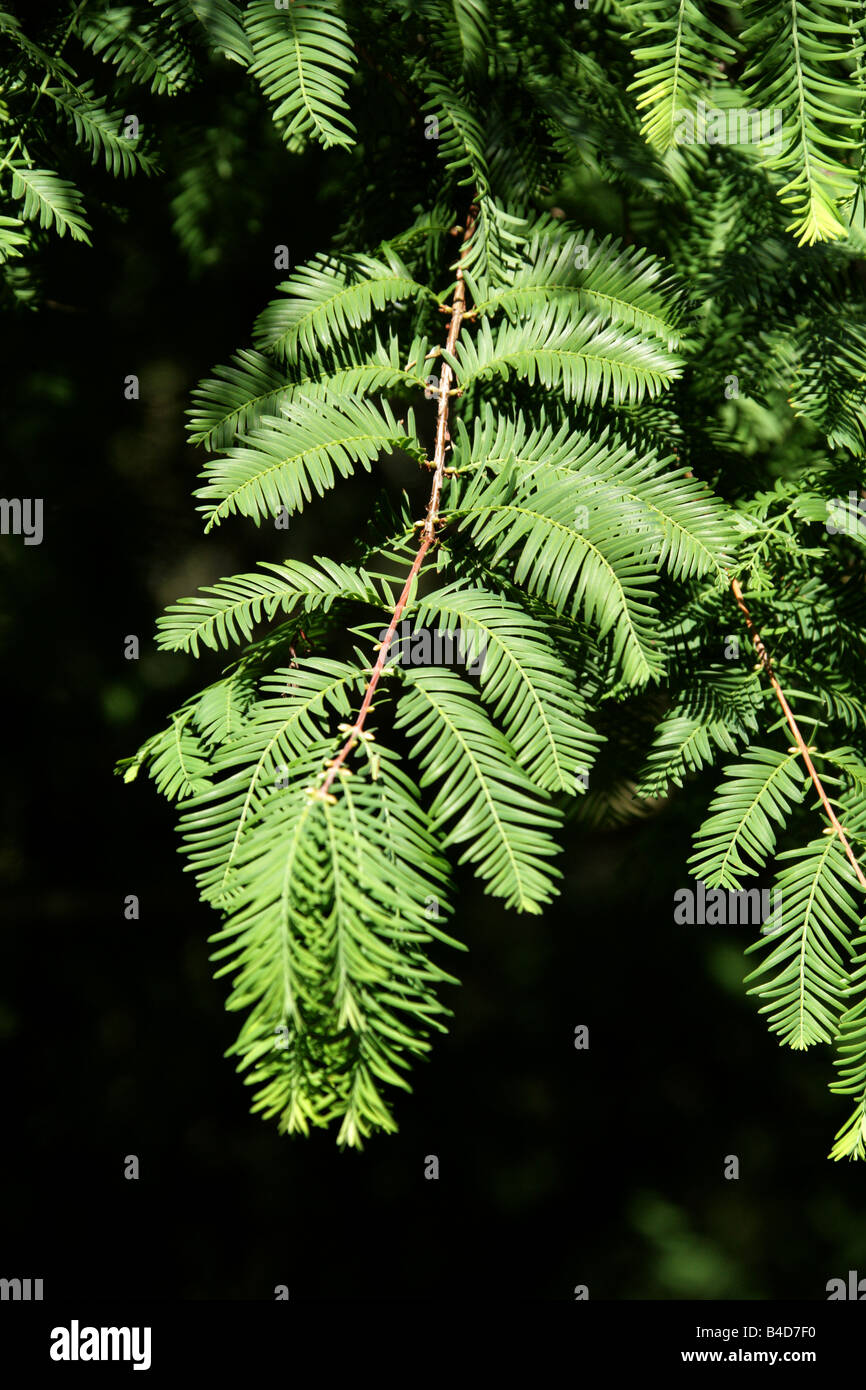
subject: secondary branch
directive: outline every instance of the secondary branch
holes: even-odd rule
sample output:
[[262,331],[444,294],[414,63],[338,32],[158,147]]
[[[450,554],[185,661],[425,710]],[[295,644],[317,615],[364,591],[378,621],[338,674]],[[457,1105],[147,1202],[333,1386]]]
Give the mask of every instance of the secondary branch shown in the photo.
[[[453,371],[448,362],[443,362],[437,393],[438,403],[434,456],[432,462],[434,476],[421,533],[420,543],[402,591],[395,607],[384,639],[380,645],[379,654],[366,688],[358,715],[340,751],[330,762],[322,785],[313,793],[318,799],[326,799],[331,796],[330,789],[339,771],[363,734],[365,721],[371,707],[374,695],[388,658],[389,649],[404,610],[409,600],[413,584],[435,539],[447,452],[450,443],[449,420]],[[454,353],[466,308],[466,289],[462,266],[458,262],[454,295],[450,310],[450,317],[445,349],[450,354]],[[476,212],[474,206],[469,212],[462,241],[460,261],[475,224]]]
[[862,887],[866,888],[866,878],[853,852],[840,822],[832,806],[812,761],[809,750],[802,736],[792,710],[772,668],[771,660],[745,603],[739,580],[733,579],[731,587],[750,634],[761,664],[770,682],[809,774],[833,828]]

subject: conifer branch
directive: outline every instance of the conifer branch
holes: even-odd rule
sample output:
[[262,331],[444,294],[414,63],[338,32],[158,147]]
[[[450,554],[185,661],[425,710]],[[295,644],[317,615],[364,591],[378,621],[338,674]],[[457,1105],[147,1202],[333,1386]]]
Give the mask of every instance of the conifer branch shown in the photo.
[[[262,95],[289,150],[341,147],[347,211],[333,247],[295,268],[254,322],[253,342],[196,389],[189,435],[209,451],[198,496],[209,529],[235,514],[259,524],[300,513],[354,473],[396,453],[430,473],[425,512],[395,519],[386,499],[371,525],[366,553],[395,558],[387,576],[326,554],[230,576],[171,606],[157,628],[162,650],[242,649],[234,668],[183,705],[120,771],[129,782],[145,767],[160,793],[183,803],[179,833],[201,894],[223,917],[214,958],[235,983],[227,1007],[248,1011],[234,1051],[256,1090],[255,1108],[290,1133],[340,1121],[339,1145],[395,1128],[385,1093],[443,1025],[432,985],[450,978],[426,957],[450,907],[449,853],[508,908],[538,914],[558,891],[557,840],[569,795],[587,823],[619,823],[712,765],[723,773],[688,863],[707,887],[733,891],[773,862],[783,919],[758,980],[771,1028],[796,1048],[837,1040],[845,1085],[859,1106],[833,1153],[864,1158],[866,1075],[862,934],[855,889],[866,881],[856,858],[866,826],[866,612],[847,546],[809,544],[795,518],[863,538],[859,504],[849,491],[866,460],[866,319],[855,254],[863,233],[852,209],[853,142],[833,133],[862,102],[863,68],[838,74],[836,14],[826,0],[750,7],[748,31],[685,0],[674,23],[660,0],[641,0],[628,29],[644,138],[638,137],[622,74],[545,23],[529,0],[498,8],[482,0],[305,0],[276,13],[270,0],[197,6],[158,0],[166,24],[93,10],[78,24],[85,47],[157,95],[185,90],[213,49],[240,63]],[[101,97],[68,98],[65,80],[33,116],[32,169],[15,171],[21,218],[0,217],[0,285],[18,302],[32,294],[17,258],[42,226],[83,236],[83,206],[73,185],[39,166],[57,114],[74,119],[77,143],[118,173],[149,160],[111,131]],[[709,161],[672,147],[717,142],[688,122],[714,98],[722,62],[743,48],[746,87],[773,109],[773,131],[724,101],[725,137]],[[745,563],[773,598],[773,625],[786,633],[784,675],[792,700],[820,700],[823,755],[804,739],[743,597]],[[621,194],[626,240],[597,232],[594,192],[581,225],[545,202],[569,169],[576,139],[588,153],[588,185]],[[720,577],[733,591],[759,659],[755,672],[702,660],[716,627],[705,584]],[[203,265],[210,255],[214,158],[191,157],[174,207],[182,242]],[[774,421],[755,441],[748,411],[715,413],[719,363],[737,360]],[[0,31],[13,37],[12,83],[53,70],[51,20],[41,47],[0,11]],[[379,690],[406,614],[424,633],[382,722]],[[375,613],[374,650],[339,661],[328,647],[358,603]],[[794,739],[786,750],[758,746],[765,672]],[[808,845],[778,848],[813,786],[828,824]],[[225,136],[241,151],[259,130],[252,110],[214,114],[213,156]],[[405,161],[406,102],[425,117],[423,157]],[[645,248],[627,230],[646,203],[684,213],[647,222]],[[364,152],[375,148],[400,179],[373,188]],[[402,403],[420,390],[430,402],[429,442]],[[835,239],[851,223],[850,246],[829,257],[810,244]],[[723,449],[728,460],[724,497],[707,484]],[[794,275],[780,273],[792,232],[801,244]],[[391,215],[406,193],[414,215],[401,231]],[[448,523],[448,566],[428,563]],[[780,477],[776,440],[795,442]],[[672,642],[670,601],[663,580],[680,595]],[[796,605],[779,580],[797,581]]]
[[758,632],[744,599],[739,581],[734,578],[731,587],[760,661],[782,709],[798,749],[833,828],[862,887],[866,889],[866,879],[834,810],[812,761],[809,749],[800,731],[793,712],[774,672],[769,654]]
[[[400,596],[395,607],[357,716],[340,751],[330,763],[324,780],[314,794],[317,799],[327,799],[331,796],[330,789],[340,769],[364,733],[364,724],[388,657],[390,646],[411,593],[412,586],[434,541],[447,451],[450,445],[449,418],[453,370],[446,360],[443,365],[437,396],[437,425],[433,461],[434,475],[421,534],[421,541]],[[444,352],[451,354],[455,351],[466,306],[466,287],[461,262],[456,267],[456,282]],[[461,259],[474,228],[477,209],[473,203],[468,214],[461,246]]]

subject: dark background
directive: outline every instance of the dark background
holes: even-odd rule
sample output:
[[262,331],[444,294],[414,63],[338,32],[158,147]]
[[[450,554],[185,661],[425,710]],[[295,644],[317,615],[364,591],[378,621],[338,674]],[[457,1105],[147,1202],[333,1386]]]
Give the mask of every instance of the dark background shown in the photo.
[[[268,1299],[284,1283],[294,1298],[517,1297],[569,1300],[580,1283],[597,1299],[824,1299],[827,1279],[866,1268],[865,1167],[825,1159],[850,1102],[829,1095],[830,1055],[781,1050],[742,988],[749,928],[674,926],[673,891],[688,882],[689,829],[714,784],[710,776],[639,825],[599,833],[572,827],[565,846],[563,895],[542,919],[508,915],[463,875],[455,927],[471,949],[451,965],[464,983],[450,992],[452,1031],[414,1071],[412,1095],[397,1097],[398,1135],[371,1140],[363,1153],[337,1151],[333,1134],[288,1140],[248,1112],[249,1093],[223,1056],[239,1023],[222,1010],[227,983],[211,981],[206,936],[217,926],[175,853],[174,814],[145,779],[125,787],[112,769],[221,666],[155,652],[152,624],[165,603],[260,559],[325,552],[346,559],[368,501],[364,486],[343,485],[293,523],[288,539],[237,519],[204,539],[191,496],[202,458],[184,442],[184,411],[195,383],[249,339],[252,320],[284,275],[273,269],[273,246],[289,244],[293,266],[326,244],[342,216],[334,161],[297,158],[215,233],[213,264],[194,275],[174,236],[164,184],[136,182],[124,188],[125,219],[91,201],[94,248],[51,242],[44,263],[43,308],[5,321],[0,495],[45,498],[43,545],[0,537],[3,684],[2,965],[0,969],[3,1111],[1,1276],[43,1277],[46,1296]],[[140,401],[123,399],[126,374],[140,376]],[[124,896],[140,896],[140,920],[124,920]],[[140,661],[123,659],[126,635],[140,636]],[[440,1181],[424,1180],[425,1155],[440,1158]],[[725,1155],[740,1157],[740,1180],[724,1180]],[[574,1050],[576,1025],[589,1025],[590,1050]],[[124,1158],[139,1156],[140,1180],[124,1180]]]

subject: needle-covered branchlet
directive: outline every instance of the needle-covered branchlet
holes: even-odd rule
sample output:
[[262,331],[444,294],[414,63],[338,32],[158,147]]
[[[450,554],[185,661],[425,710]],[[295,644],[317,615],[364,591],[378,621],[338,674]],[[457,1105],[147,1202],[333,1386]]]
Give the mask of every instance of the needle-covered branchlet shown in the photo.
[[746,603],[738,579],[733,579],[731,587],[763,669],[773,689],[795,741],[796,746],[803,759],[811,780],[820,798],[831,824],[862,887],[866,888],[866,879],[834,810],[812,761],[809,749],[800,731],[793,712],[774,672],[769,654],[756,628]]
[[[430,549],[434,545],[438,520],[442,483],[446,470],[447,453],[450,448],[449,417],[454,373],[449,363],[444,360],[437,391],[437,419],[434,454],[430,465],[434,471],[430,495],[421,529],[421,540],[402,591],[393,611],[391,620],[367,685],[359,712],[340,751],[329,764],[323,781],[313,794],[319,800],[331,797],[331,787],[339,771],[364,733],[365,721],[371,707],[374,695],[387,661],[391,643],[410,596],[414,582]],[[449,326],[444,351],[449,354],[454,354],[466,308],[466,287],[462,268],[458,262],[454,295],[450,308]],[[473,205],[468,215],[464,230],[460,260],[475,226],[476,210]]]

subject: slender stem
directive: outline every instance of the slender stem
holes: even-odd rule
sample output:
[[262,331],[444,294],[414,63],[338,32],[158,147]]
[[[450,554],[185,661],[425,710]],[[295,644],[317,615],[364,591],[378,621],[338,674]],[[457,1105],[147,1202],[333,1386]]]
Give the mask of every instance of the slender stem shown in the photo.
[[[410,596],[412,587],[427,554],[434,543],[443,477],[446,470],[446,455],[450,440],[448,425],[451,401],[454,394],[450,387],[455,373],[447,362],[443,364],[438,391],[437,422],[434,456],[430,466],[435,469],[419,546],[380,648],[378,657],[367,685],[358,715],[341,749],[330,763],[324,780],[314,794],[318,799],[327,799],[332,783],[363,733],[365,721],[371,707],[374,695],[386,664],[391,643]],[[456,281],[445,350],[453,355],[466,309],[466,289],[462,269],[459,263],[456,269]],[[461,255],[472,233],[477,213],[474,204],[467,218],[462,242]]]
[[[438,511],[446,454],[446,446],[450,441],[448,426],[451,386],[454,374],[449,362],[443,361],[439,383],[436,439],[434,455],[435,468],[432,488],[422,535],[428,543],[432,543]],[[456,270],[456,282],[448,333],[444,351],[453,356],[466,306],[466,289],[462,268],[459,263]],[[474,224],[474,211],[470,211],[463,239],[464,247],[471,234]]]
[[780,705],[813,784],[822,802],[828,817],[861,886],[866,888],[866,878],[855,856],[822,784],[788,701],[773,671],[769,655],[745,603],[741,587],[737,579],[733,579],[731,587],[752,639],[753,644]]

